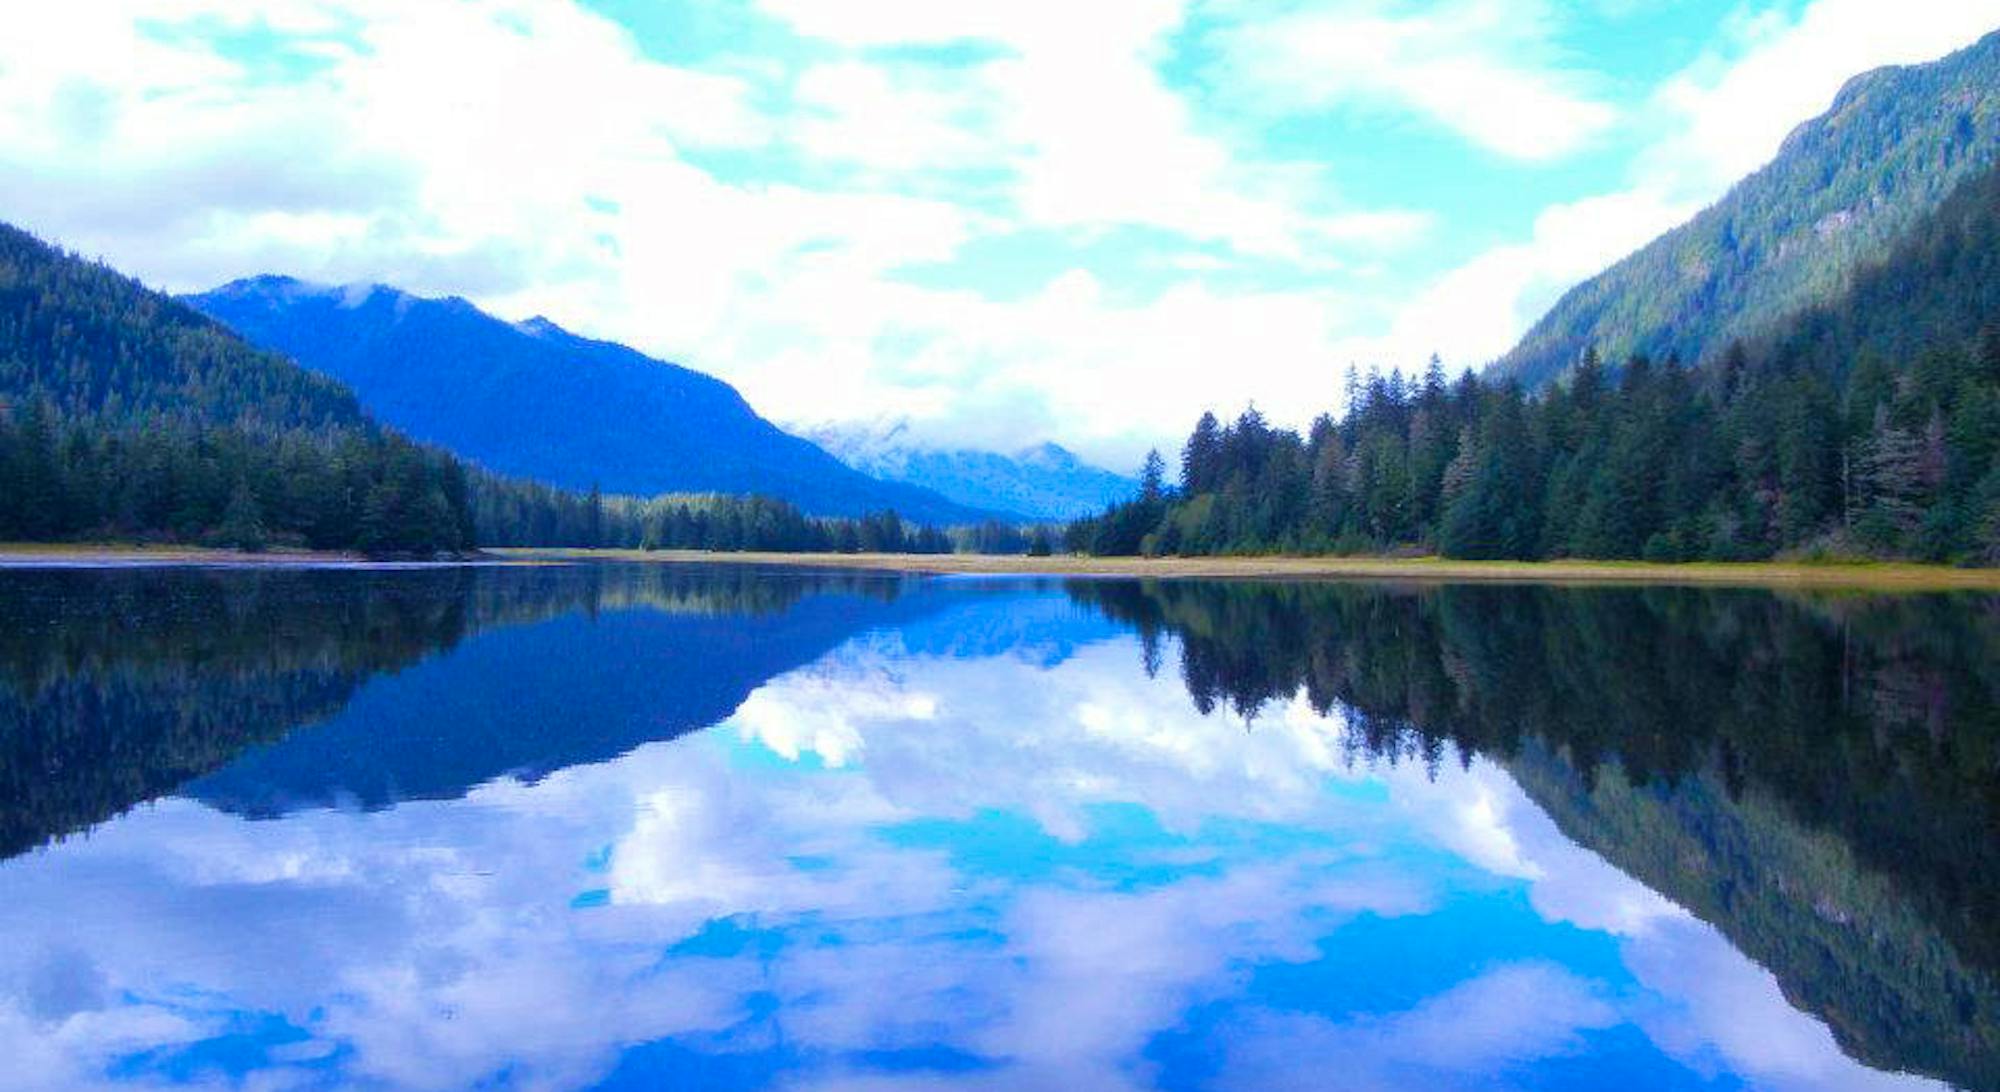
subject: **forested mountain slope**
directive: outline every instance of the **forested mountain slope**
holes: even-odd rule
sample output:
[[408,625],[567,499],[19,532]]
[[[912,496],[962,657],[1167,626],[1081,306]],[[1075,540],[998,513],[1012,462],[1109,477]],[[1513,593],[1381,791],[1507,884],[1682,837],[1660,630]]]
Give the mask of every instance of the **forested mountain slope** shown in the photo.
[[787,500],[816,515],[856,515],[885,508],[924,522],[970,522],[989,515],[912,486],[875,481],[761,417],[725,382],[612,343],[582,338],[540,318],[517,325],[489,316],[462,299],[423,299],[381,285],[332,288],[269,276],[237,281],[187,301],[253,341],[351,386],[372,414],[422,440],[435,443],[494,471],[569,488],[641,496],[668,493],[760,494]]
[[1867,361],[1916,365],[1936,346],[1962,340],[1967,331],[2000,328],[2000,166],[1968,178],[1934,212],[1910,228],[1883,260],[1859,268],[1848,292],[1782,320],[1753,341],[1751,356],[1767,359],[1783,367],[1831,364],[1843,371]]
[[1969,177],[1880,260],[1860,267],[1846,292],[1726,348],[1700,369],[1636,355],[1613,367],[1590,352],[1564,382],[1528,395],[1511,379],[1468,375],[1451,384],[1436,368],[1421,380],[1375,376],[1358,389],[1344,419],[1322,418],[1305,437],[1271,426],[1253,411],[1226,425],[1207,415],[1186,444],[1180,493],[1156,493],[1071,527],[1070,545],[1097,553],[1210,553],[1418,548],[1474,559],[1559,557],[1750,560],[1795,550],[2000,565],[2000,169],[1999,165]]
[[465,549],[473,544],[465,475],[454,459],[419,447],[370,421],[344,386],[246,344],[218,323],[103,266],[63,252],[12,226],[0,224],[0,540],[77,537],[154,537],[260,546],[268,539],[331,549],[404,552]]
[[1633,353],[1694,362],[1717,353],[1732,339],[1753,337],[1788,314],[1841,295],[1857,267],[1878,258],[1910,228],[1930,215],[1960,183],[2000,158],[2000,32],[1958,53],[1928,65],[1877,70],[1850,81],[1827,113],[1795,130],[1770,164],[1742,181],[1714,206],[1564,296],[1496,366],[1499,373],[1537,389],[1573,366],[1586,348],[1596,348],[1607,361],[1620,362]]

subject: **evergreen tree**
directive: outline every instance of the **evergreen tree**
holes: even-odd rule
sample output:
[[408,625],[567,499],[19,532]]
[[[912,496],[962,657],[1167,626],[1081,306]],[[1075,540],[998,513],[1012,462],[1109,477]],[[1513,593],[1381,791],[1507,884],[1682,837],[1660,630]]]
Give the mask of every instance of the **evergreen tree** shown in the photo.
[[1164,461],[1157,448],[1149,451],[1143,463],[1141,477],[1141,496],[1148,501],[1159,501],[1164,493],[1164,480],[1165,466]]
[[1213,413],[1204,413],[1199,420],[1183,451],[1182,470],[1182,485],[1184,493],[1191,495],[1211,491],[1219,486],[1219,462],[1221,454],[1221,428]]
[[246,479],[239,479],[232,491],[216,536],[220,544],[250,551],[262,551],[266,545],[266,533],[259,504]]

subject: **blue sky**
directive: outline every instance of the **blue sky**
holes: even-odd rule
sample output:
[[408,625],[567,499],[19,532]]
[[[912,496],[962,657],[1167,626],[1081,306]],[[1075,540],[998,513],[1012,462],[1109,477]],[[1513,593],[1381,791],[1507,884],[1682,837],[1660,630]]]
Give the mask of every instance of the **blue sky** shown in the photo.
[[1052,438],[1117,466],[1178,437],[1199,411],[1256,402],[1280,420],[1300,422],[1334,403],[1348,365],[1416,368],[1433,351],[1454,367],[1479,365],[1505,349],[1559,292],[1711,201],[1861,70],[1940,57],[2000,25],[2000,0],[1291,0],[1013,0],[501,0],[492,4],[395,0],[112,0],[29,8],[0,45],[0,215],[177,291],[264,271],[465,296],[507,317],[547,316],[726,377],[779,421],[909,420],[920,438],[1003,449]]

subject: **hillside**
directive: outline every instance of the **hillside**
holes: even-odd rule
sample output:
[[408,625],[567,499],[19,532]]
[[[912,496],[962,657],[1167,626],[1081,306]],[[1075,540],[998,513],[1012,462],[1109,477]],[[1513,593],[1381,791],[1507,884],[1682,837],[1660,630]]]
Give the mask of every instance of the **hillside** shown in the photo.
[[441,445],[494,471],[573,489],[642,496],[666,493],[762,494],[787,500],[816,515],[852,515],[889,508],[924,522],[965,522],[991,516],[914,486],[877,482],[759,416],[733,387],[712,377],[646,356],[622,345],[575,336],[543,318],[515,325],[486,314],[462,299],[422,299],[382,285],[332,288],[267,275],[232,283],[186,301],[256,342],[350,386],[373,415],[419,439]]
[[106,267],[58,251],[18,228],[0,223],[0,395],[18,401],[32,392],[67,416],[110,412],[124,417],[157,413],[210,425],[257,423],[279,427],[360,427],[365,419],[352,393],[338,383],[307,372],[279,356],[252,348],[217,322]]
[[1908,229],[1884,259],[1859,267],[1847,292],[1778,322],[1749,345],[1748,358],[1781,364],[1846,366],[1863,359],[1881,362],[1916,362],[1937,346],[1963,338],[1967,331],[1984,330],[1986,352],[2000,351],[2000,165],[1966,179],[1936,210]]
[[102,537],[195,540],[261,547],[267,540],[321,548],[403,553],[469,548],[472,534],[465,475],[450,457],[420,448],[370,420],[346,388],[246,343],[212,320],[102,265],[63,252],[12,226],[0,225],[0,528],[0,539]]
[[882,427],[826,425],[807,430],[804,434],[853,468],[876,478],[927,488],[968,507],[1018,513],[1031,519],[1068,520],[1083,516],[1138,494],[1138,481],[1088,464],[1060,445],[1045,443],[1012,454],[972,449],[942,449],[911,443],[906,423],[898,422]]
[[1183,493],[1125,504],[1072,526],[1069,545],[1093,553],[1369,552],[1414,547],[1467,558],[1644,558],[1657,561],[1765,559],[1792,551],[2000,565],[2000,164],[1967,175],[1937,206],[1908,224],[1886,252],[1857,265],[1842,291],[1729,343],[1700,370],[1642,359],[1580,362],[1565,383],[1528,396],[1505,376],[1371,380],[1339,421],[1327,418],[1304,438],[1249,413],[1229,425],[1207,416],[1185,447]]
[[2000,159],[2000,32],[1951,56],[1927,65],[1877,70],[1849,81],[1828,112],[1791,133],[1772,162],[1737,185],[1715,205],[1569,293],[1495,366],[1498,373],[1537,388],[1562,374],[1590,346],[1615,363],[1638,351],[1660,360],[1672,354],[1691,362],[1719,351],[1728,340],[1752,337],[1778,319],[1841,294],[1859,266],[1882,255],[1905,231],[1934,211],[1959,184]]

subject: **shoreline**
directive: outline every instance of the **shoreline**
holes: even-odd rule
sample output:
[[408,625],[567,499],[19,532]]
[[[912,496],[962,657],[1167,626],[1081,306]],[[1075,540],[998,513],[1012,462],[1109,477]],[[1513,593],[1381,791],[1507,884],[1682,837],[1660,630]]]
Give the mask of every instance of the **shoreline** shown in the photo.
[[99,543],[0,543],[0,570],[21,569],[141,568],[166,567],[279,568],[404,568],[506,563],[486,554],[442,561],[423,559],[372,558],[360,553],[281,548],[255,552],[234,549],[173,544]]
[[2000,568],[1970,569],[1907,563],[1820,563],[1773,562],[1668,564],[1622,561],[1461,561],[1430,557],[1410,558],[1295,556],[1104,558],[1078,556],[853,554],[498,547],[453,560],[372,559],[357,553],[298,550],[246,551],[183,545],[0,543],[0,570],[25,569],[182,567],[257,568],[420,568],[471,565],[519,565],[606,562],[751,566],[949,576],[1092,578],[1286,580],[1350,580],[1379,582],[1701,586],[1878,591],[2000,591]]
[[767,566],[966,576],[1127,577],[1152,579],[1367,580],[1371,581],[1523,583],[1587,585],[1684,585],[1909,591],[2000,590],[2000,569],[1970,569],[1903,563],[1806,564],[1782,562],[1668,564],[1619,561],[1459,561],[1434,558],[1302,557],[1098,558],[1074,556],[733,553],[667,550],[493,548],[489,554],[524,561],[592,561]]

